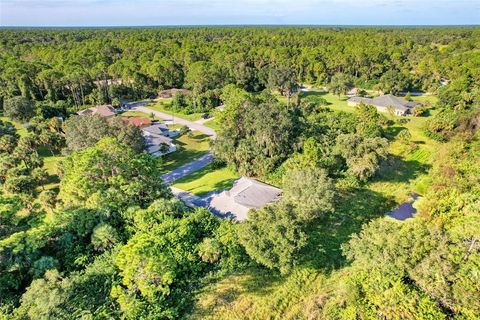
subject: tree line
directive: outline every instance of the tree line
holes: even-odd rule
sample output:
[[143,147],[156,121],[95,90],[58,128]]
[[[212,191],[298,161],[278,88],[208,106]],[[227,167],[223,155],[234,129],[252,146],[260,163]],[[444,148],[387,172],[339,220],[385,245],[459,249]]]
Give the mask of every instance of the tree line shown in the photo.
[[244,27],[240,28],[173,28],[125,29],[8,29],[0,30],[0,107],[9,99],[20,96],[54,110],[65,108],[77,110],[86,105],[110,103],[118,104],[121,98],[136,99],[157,95],[158,90],[172,88],[187,88],[193,91],[183,107],[189,112],[207,111],[217,104],[220,93],[217,89],[232,84],[250,92],[259,92],[266,88],[274,88],[287,96],[297,84],[305,83],[322,86],[330,83],[341,92],[349,83],[367,89],[376,88],[385,92],[416,91],[420,90],[435,92],[446,82],[465,77],[478,86],[479,66],[475,56],[478,45],[479,31],[475,28],[416,28],[406,29],[394,28]]

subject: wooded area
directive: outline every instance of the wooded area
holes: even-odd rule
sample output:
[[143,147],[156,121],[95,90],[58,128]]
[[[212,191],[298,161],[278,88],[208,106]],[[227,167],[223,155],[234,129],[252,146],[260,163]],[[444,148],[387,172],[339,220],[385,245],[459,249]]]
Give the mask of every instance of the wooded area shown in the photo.
[[[0,317],[7,319],[179,319],[264,319],[476,319],[480,318],[480,28],[469,27],[407,28],[234,27],[158,28],[0,29]],[[252,177],[284,189],[280,200],[250,213],[244,222],[216,217],[205,208],[190,208],[174,196],[160,175],[187,162],[171,156],[154,157],[146,153],[143,132],[118,116],[79,115],[75,112],[107,103],[119,108],[124,102],[155,98],[172,88],[182,89],[164,100],[164,109],[185,116],[205,113],[215,117],[216,138],[210,143],[214,158],[208,169],[227,168],[236,175]],[[358,97],[391,93],[420,103],[404,118],[363,103],[348,108],[345,95],[355,87]],[[384,215],[398,204],[410,200],[412,192],[420,194],[415,217],[401,222]],[[198,145],[185,143],[183,156],[205,154],[208,143],[200,139]],[[191,134],[184,126],[179,130],[185,139]],[[344,104],[335,106],[332,96]]]

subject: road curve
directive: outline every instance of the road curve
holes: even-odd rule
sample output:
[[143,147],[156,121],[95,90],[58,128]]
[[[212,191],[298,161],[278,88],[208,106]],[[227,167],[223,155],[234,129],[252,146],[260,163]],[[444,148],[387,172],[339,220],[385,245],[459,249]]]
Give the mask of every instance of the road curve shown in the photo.
[[[176,117],[174,119],[175,123],[185,125],[189,127],[192,131],[194,130],[199,131],[211,137],[211,138],[215,138],[216,134],[214,130],[200,123],[199,123]],[[152,113],[156,116],[162,119],[167,120],[172,120],[172,115],[154,110],[140,105],[135,105],[130,108],[133,110],[139,111],[148,114]]]

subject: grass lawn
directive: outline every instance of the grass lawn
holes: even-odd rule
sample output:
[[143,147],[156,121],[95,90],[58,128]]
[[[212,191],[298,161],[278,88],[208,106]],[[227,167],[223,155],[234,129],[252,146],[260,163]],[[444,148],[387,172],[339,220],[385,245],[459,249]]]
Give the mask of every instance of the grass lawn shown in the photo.
[[211,164],[202,169],[191,174],[177,181],[173,186],[192,193],[198,196],[204,195],[212,191],[219,191],[231,188],[234,181],[238,179],[239,175],[235,171],[230,168],[226,167],[214,169]]
[[[370,189],[381,193],[387,195],[393,196],[398,203],[408,200],[411,192],[422,194],[426,191],[426,178],[428,170],[431,165],[431,158],[438,146],[438,142],[427,137],[424,133],[424,126],[429,117],[419,117],[408,116],[404,117],[395,117],[396,123],[387,130],[387,135],[391,142],[389,146],[390,158],[384,162],[378,174],[369,185]],[[401,130],[408,130],[411,135],[411,140],[414,144],[416,148],[407,148],[404,143],[393,139]],[[398,123],[399,118],[400,119],[409,121],[405,123]],[[431,113],[435,113],[434,109]],[[392,118],[388,114],[387,117]]]
[[175,112],[173,111],[168,108],[170,104],[172,99],[168,98],[169,99],[162,99],[158,101],[151,105],[149,105],[145,106],[153,110],[169,114],[179,118],[185,119],[191,121],[195,121],[201,119],[202,114],[204,113],[183,114],[185,113]]
[[[121,114],[122,117],[135,117],[152,119],[151,115],[140,111],[128,111]],[[153,121],[154,120],[162,121],[163,120],[157,117],[153,117]]]
[[43,147],[39,147],[39,154],[43,159],[44,163],[44,167],[48,174],[48,179],[47,183],[42,187],[47,190],[59,188],[58,187],[60,180],[57,174],[57,162],[64,158],[62,155],[58,154],[52,155],[50,151]]
[[424,95],[422,96],[413,96],[411,97],[413,101],[416,101],[421,103],[425,102],[429,102],[432,106],[436,104],[438,100],[438,97],[433,95]]
[[220,124],[215,120],[217,119],[212,119],[204,123],[204,125],[210,128],[216,130],[214,131],[219,131],[220,129]]
[[209,144],[210,140],[208,136],[198,131],[194,131],[189,134],[185,134],[178,137],[174,139],[174,143],[177,147],[177,151],[166,155],[162,158],[163,162],[163,171],[167,172],[191,162],[206,153],[209,149]]
[[326,100],[329,108],[335,111],[339,111],[352,112],[354,111],[354,107],[348,105],[347,103],[348,97],[343,95],[339,96],[333,94],[319,89],[311,89],[310,91],[304,92],[303,97],[313,96],[320,97]]

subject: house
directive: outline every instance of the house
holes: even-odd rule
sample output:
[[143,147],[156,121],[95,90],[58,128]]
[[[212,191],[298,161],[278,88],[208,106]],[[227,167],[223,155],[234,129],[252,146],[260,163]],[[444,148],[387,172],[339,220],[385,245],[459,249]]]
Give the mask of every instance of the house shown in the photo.
[[110,105],[102,105],[90,108],[77,112],[77,114],[82,116],[85,115],[93,115],[97,114],[103,117],[108,118],[113,117],[115,114],[115,109]]
[[148,127],[152,125],[152,121],[151,120],[147,118],[135,117],[123,117],[128,124],[136,126],[141,128],[144,127]]
[[357,88],[353,88],[351,89],[347,92],[347,96],[349,97],[353,97],[357,95],[359,90]]
[[249,209],[259,209],[268,204],[279,200],[282,190],[267,184],[246,177],[242,177],[235,181],[232,188],[212,195],[206,201],[209,209],[217,215],[226,216],[234,216],[238,221],[246,220]]
[[357,97],[357,96],[348,99],[348,106],[355,106],[362,103],[376,107],[378,111],[383,112],[388,112],[389,107],[393,108],[393,112],[398,116],[404,116],[410,114],[412,108],[421,104],[413,101],[408,101],[404,99],[388,94],[389,95],[383,95],[372,99],[372,98]]
[[176,151],[176,147],[173,143],[171,137],[175,136],[175,132],[170,131],[164,123],[156,123],[142,129],[142,133],[144,137],[145,141],[146,147],[147,152],[153,155],[158,156],[170,153]]
[[159,156],[174,152],[176,151],[176,147],[173,143],[171,138],[165,136],[159,135],[160,136],[154,135],[150,135],[146,136],[144,135],[146,150],[150,155]]
[[172,138],[177,136],[178,135],[178,131],[171,131],[167,126],[165,123],[153,123],[153,124],[147,127],[143,128],[144,134],[149,135],[161,135],[166,136]]
[[158,93],[158,97],[166,99],[167,98],[172,98],[178,93],[184,96],[190,94],[191,92],[190,90],[184,89],[179,89],[173,88],[171,89],[163,90]]

